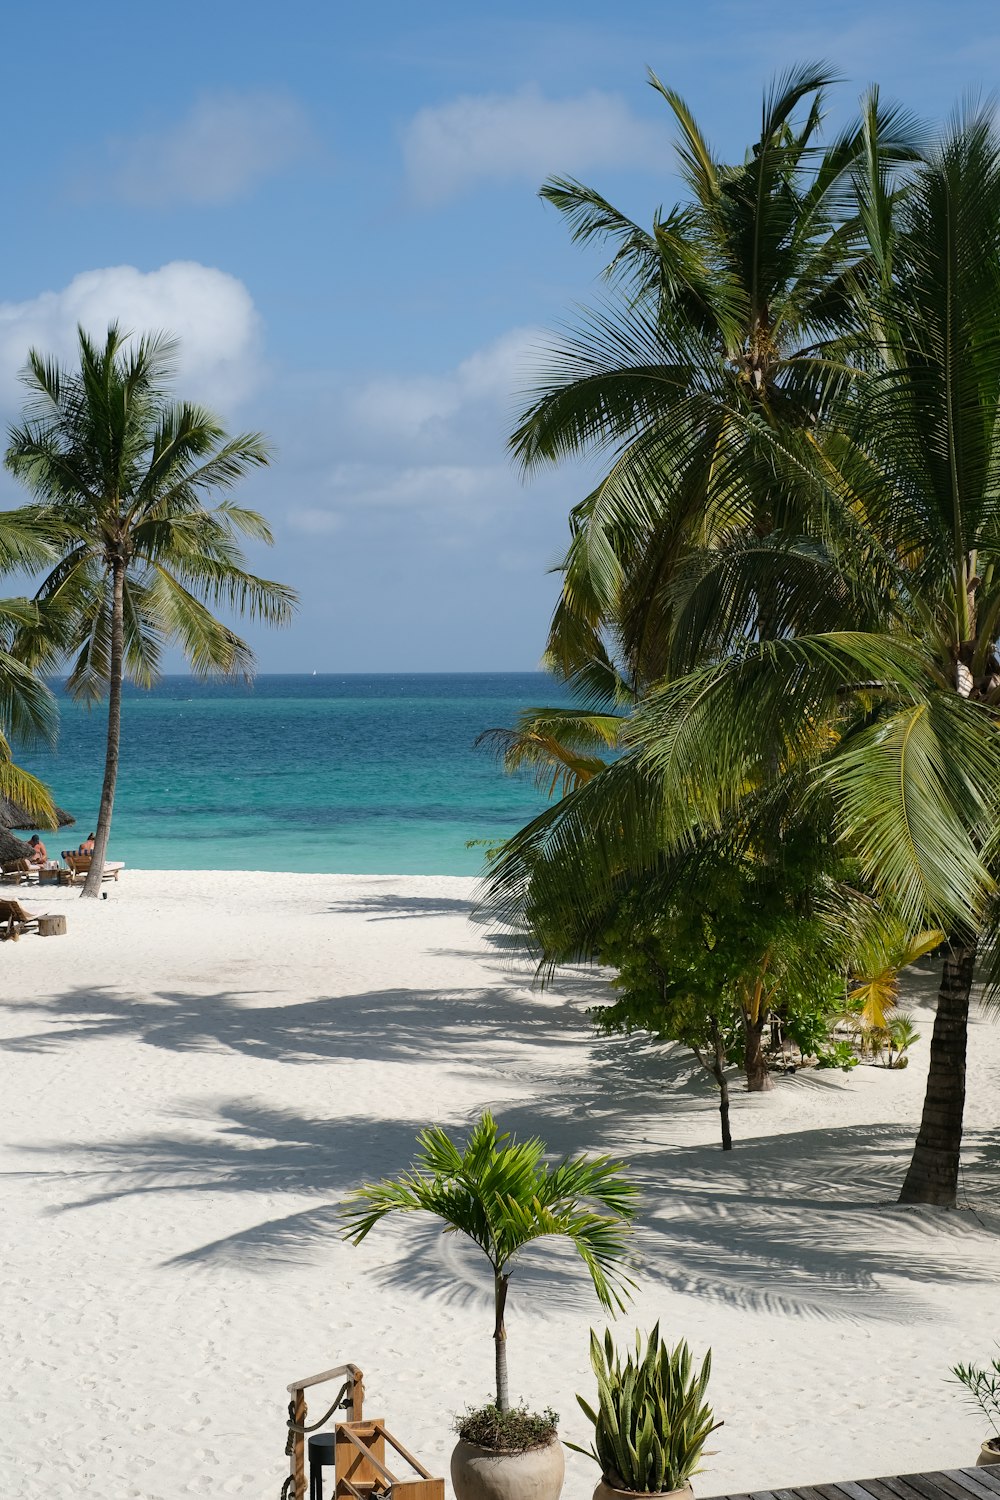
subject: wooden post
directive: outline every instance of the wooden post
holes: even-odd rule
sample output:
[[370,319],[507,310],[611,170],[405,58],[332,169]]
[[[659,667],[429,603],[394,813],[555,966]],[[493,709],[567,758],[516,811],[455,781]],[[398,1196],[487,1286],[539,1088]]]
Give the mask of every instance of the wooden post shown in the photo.
[[[299,1430],[292,1433],[292,1449],[290,1457],[290,1472],[292,1479],[293,1500],[305,1500],[306,1492],[305,1449],[305,1434]],[[296,1428],[302,1428],[306,1425],[307,1405],[302,1387],[293,1391],[294,1421]]]
[[300,1379],[288,1385],[287,1390],[291,1397],[290,1403],[292,1427],[287,1451],[289,1455],[292,1500],[306,1500],[306,1435],[297,1429],[305,1428],[307,1410],[304,1392],[308,1388],[337,1379],[341,1381],[339,1401],[343,1397],[342,1405],[350,1405],[352,1420],[357,1421],[363,1418],[364,1387],[362,1370],[352,1364],[347,1364]]

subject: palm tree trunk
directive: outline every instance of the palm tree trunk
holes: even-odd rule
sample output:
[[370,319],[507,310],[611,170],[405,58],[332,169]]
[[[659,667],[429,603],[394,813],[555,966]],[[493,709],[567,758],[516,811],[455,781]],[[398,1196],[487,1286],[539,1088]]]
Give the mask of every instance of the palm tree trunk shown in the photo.
[[723,1151],[731,1151],[733,1147],[730,1124],[730,1099],[728,1081],[724,1070],[725,1058],[724,1047],[718,1021],[713,1017],[710,1022],[714,1054],[711,1069],[719,1090],[719,1105],[722,1147]]
[[744,1010],[743,1017],[745,1044],[744,1070],[749,1091],[764,1091],[773,1088],[766,1057],[763,1050],[762,1039],[767,1013],[762,1009],[758,1019],[753,1021]]
[[911,1161],[898,1201],[904,1204],[926,1204],[947,1207],[956,1206],[964,1110],[968,1016],[978,941],[975,936],[952,941],[946,949],[931,1043],[928,1076],[920,1129]]
[[124,635],[123,613],[125,568],[123,559],[116,559],[113,565],[110,669],[106,757],[101,799],[95,834],[95,845],[90,866],[81,895],[95,899],[101,889],[104,865],[110,833],[119,762]]
[[499,1410],[506,1413],[510,1408],[507,1362],[506,1335],[504,1320],[504,1314],[509,1277],[495,1270],[495,1331],[496,1403]]

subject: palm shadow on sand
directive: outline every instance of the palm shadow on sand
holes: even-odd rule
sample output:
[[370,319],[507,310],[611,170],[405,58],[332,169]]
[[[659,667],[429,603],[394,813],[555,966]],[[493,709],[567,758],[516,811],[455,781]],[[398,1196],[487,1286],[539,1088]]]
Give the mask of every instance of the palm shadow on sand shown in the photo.
[[[221,992],[207,996],[167,990],[142,1000],[108,988],[7,1003],[8,1010],[39,1018],[37,1027],[2,1043],[8,1050],[45,1051],[93,1040],[128,1038],[175,1051],[220,1050],[292,1064],[327,1062],[336,1099],[338,1062],[365,1059],[436,1066],[440,1089],[424,1118],[388,1118],[362,1100],[343,1118],[322,1118],[236,1099],[171,1103],[173,1118],[189,1113],[198,1123],[121,1141],[24,1148],[36,1160],[54,1149],[75,1162],[75,1194],[56,1213],[147,1194],[289,1196],[289,1211],[181,1253],[172,1265],[242,1264],[269,1274],[281,1260],[323,1259],[338,1231],[338,1201],[360,1181],[397,1173],[411,1161],[415,1134],[436,1113],[463,1128],[446,1109],[450,1078],[485,1069],[531,1092],[530,1103],[506,1102],[498,1110],[503,1126],[520,1135],[539,1133],[555,1155],[595,1150],[628,1160],[643,1190],[642,1226],[636,1237],[636,1274],[646,1288],[686,1292],[727,1306],[810,1318],[896,1321],[936,1315],[923,1283],[962,1281],[996,1288],[998,1216],[903,1210],[892,1206],[913,1143],[910,1131],[891,1122],[760,1135],[761,1116],[745,1095],[735,1095],[737,1150],[724,1156],[715,1145],[670,1144],[670,1120],[693,1113],[714,1114],[714,1089],[680,1049],[595,1037],[581,1008],[594,992],[595,977],[582,974],[575,1003],[561,995],[541,998],[503,986],[444,991],[399,988],[275,1005],[258,993]],[[403,1239],[386,1238],[384,1263],[368,1273],[377,1283],[445,1301],[481,1296],[478,1274],[462,1270],[452,1242],[415,1220]],[[542,1309],[580,1298],[592,1308],[584,1277],[542,1254],[529,1256],[519,1275]],[[1000,1142],[983,1134],[969,1137],[965,1185],[976,1204],[995,1198]],[[826,1075],[799,1075],[780,1086],[809,1093],[838,1085]]]

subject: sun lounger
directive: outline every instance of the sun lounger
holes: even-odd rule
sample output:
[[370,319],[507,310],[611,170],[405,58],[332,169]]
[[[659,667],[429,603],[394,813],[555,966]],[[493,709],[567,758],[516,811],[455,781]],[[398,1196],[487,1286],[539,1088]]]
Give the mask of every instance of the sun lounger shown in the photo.
[[4,883],[21,884],[37,883],[39,866],[26,858],[5,862],[2,866],[2,879]]
[[38,929],[40,915],[27,912],[18,901],[0,897],[0,941],[15,940],[23,933]]
[[[70,883],[75,884],[78,879],[84,880],[91,867],[91,856],[64,852],[64,857],[71,875]],[[105,860],[102,879],[107,880],[118,880],[120,872],[125,868],[124,862]]]

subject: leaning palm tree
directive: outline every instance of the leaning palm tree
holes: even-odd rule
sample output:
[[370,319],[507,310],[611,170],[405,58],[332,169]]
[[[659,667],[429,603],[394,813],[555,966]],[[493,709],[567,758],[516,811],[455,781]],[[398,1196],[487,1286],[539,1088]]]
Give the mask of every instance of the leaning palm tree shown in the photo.
[[359,1244],[377,1223],[393,1213],[427,1212],[443,1221],[446,1232],[464,1234],[482,1249],[493,1271],[496,1404],[501,1412],[510,1410],[504,1314],[510,1278],[521,1250],[540,1237],[567,1239],[586,1266],[603,1307],[621,1306],[633,1285],[622,1269],[629,1229],[636,1211],[637,1189],[624,1176],[620,1164],[603,1157],[565,1159],[553,1168],[543,1161],[545,1147],[537,1137],[519,1143],[500,1131],[490,1112],[484,1112],[462,1149],[440,1128],[428,1128],[417,1137],[420,1150],[411,1169],[402,1176],[357,1188],[345,1202],[345,1237]]
[[176,345],[160,335],[133,341],[113,323],[102,346],[79,329],[79,369],[66,370],[32,350],[24,378],[31,394],[22,425],[11,429],[5,463],[34,493],[35,503],[19,514],[45,529],[58,558],[37,589],[38,623],[24,625],[17,646],[31,666],[48,666],[63,657],[72,661],[68,691],[86,701],[108,695],[107,749],[94,852],[83,895],[98,894],[111,826],[119,759],[123,680],[149,688],[157,678],[164,646],[178,646],[196,674],[250,675],[253,659],[249,646],[213,613],[212,606],[225,606],[272,624],[286,623],[295,604],[293,590],[247,571],[239,538],[272,542],[263,517],[226,499],[208,503],[211,492],[230,489],[250,471],[268,462],[267,446],[257,432],[228,438],[215,418],[201,407],[170,401],[166,387]]
[[[57,821],[50,793],[40,780],[15,763],[11,744],[12,737],[27,742],[52,740],[55,732],[55,704],[50,690],[20,661],[0,645],[0,798],[7,799],[41,827],[56,828]],[[0,641],[5,629],[11,630],[34,618],[27,600],[0,601]]]

